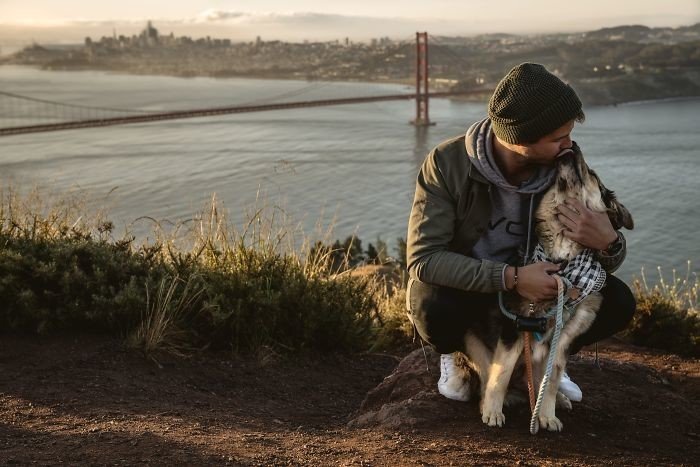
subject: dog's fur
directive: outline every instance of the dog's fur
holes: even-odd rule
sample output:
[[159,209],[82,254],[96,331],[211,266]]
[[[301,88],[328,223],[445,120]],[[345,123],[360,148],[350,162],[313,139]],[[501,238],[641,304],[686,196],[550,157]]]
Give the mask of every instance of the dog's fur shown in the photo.
[[[567,198],[576,198],[593,211],[607,213],[616,231],[622,227],[633,228],[633,221],[627,209],[618,202],[613,192],[605,188],[596,174],[585,163],[579,150],[573,154],[562,157],[558,162],[558,173],[555,183],[544,195],[535,214],[535,232],[547,255],[553,262],[570,261],[584,249],[581,245],[563,235],[564,227],[556,217],[556,208]],[[522,360],[523,338],[516,330],[513,322],[504,317],[497,308],[491,314],[489,319],[467,333],[464,352],[467,357],[469,367],[478,375],[480,384],[482,421],[490,426],[502,426],[505,421],[503,409],[511,376]],[[557,390],[560,378],[565,368],[570,345],[575,338],[588,330],[594,320],[603,298],[599,291],[589,295],[575,307],[570,316],[564,316],[566,323],[561,333],[556,351],[555,362],[548,388],[542,402],[539,417],[540,427],[553,431],[561,431],[563,425],[555,414],[555,405],[571,408],[571,402]],[[551,328],[542,340],[533,344],[533,379],[536,393],[543,378],[552,334]],[[529,303],[523,299],[515,303],[506,302],[506,306],[524,315],[528,313]],[[546,312],[554,303],[536,304],[535,316]]]

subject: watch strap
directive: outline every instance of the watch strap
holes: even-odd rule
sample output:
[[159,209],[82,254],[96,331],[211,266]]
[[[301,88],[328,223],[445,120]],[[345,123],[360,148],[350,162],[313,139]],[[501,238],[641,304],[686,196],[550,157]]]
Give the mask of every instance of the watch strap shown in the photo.
[[603,252],[606,256],[612,256],[616,255],[621,251],[623,247],[623,242],[620,233],[616,232],[617,236],[615,240],[611,242],[608,246]]

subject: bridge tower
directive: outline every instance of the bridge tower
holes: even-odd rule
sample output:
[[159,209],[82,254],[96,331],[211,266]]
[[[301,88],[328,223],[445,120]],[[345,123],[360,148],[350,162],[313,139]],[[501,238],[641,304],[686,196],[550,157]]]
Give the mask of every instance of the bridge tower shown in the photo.
[[429,99],[428,76],[428,32],[416,32],[416,118],[411,122],[417,126],[429,126],[435,124],[430,122],[428,109]]

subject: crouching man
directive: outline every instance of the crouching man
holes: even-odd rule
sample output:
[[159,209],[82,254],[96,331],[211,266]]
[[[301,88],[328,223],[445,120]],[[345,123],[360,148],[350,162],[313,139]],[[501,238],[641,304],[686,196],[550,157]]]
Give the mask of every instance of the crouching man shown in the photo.
[[[557,282],[551,275],[560,267],[546,261],[521,266],[526,239],[534,230],[530,215],[556,176],[555,159],[561,152],[572,147],[571,133],[576,123],[584,120],[581,102],[573,89],[541,65],[524,63],[513,68],[499,83],[488,104],[488,116],[472,125],[464,135],[445,141],[428,154],[418,174],[415,196],[409,221],[407,241],[407,261],[409,276],[407,305],[419,335],[441,354],[441,374],[438,384],[439,392],[447,398],[464,401],[470,397],[466,375],[454,363],[453,352],[464,350],[464,334],[497,305],[497,292],[514,291],[531,302],[547,301],[557,297]],[[625,238],[612,225],[607,216],[589,211],[583,215],[587,207],[563,205],[558,207],[566,236],[597,252],[597,259],[608,272],[616,271],[626,256]],[[635,312],[635,299],[626,284],[609,273],[602,291],[603,302],[592,327],[572,344],[572,352],[612,335],[626,327]],[[581,389],[564,374],[558,387],[571,401],[581,401]],[[513,266],[519,266],[516,286]]]

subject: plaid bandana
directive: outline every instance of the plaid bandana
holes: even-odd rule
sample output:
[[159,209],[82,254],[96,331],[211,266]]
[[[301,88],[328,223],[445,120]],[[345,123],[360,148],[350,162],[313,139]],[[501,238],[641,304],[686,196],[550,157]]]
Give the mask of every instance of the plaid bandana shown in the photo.
[[[575,298],[568,298],[564,305],[569,308],[575,306],[591,293],[600,291],[604,285],[607,277],[606,273],[598,261],[594,259],[593,249],[585,249],[572,260],[567,263],[566,267],[558,274],[570,281],[572,287],[577,288],[580,292],[579,296]],[[538,243],[533,254],[532,262],[551,261],[547,257],[541,244]]]

